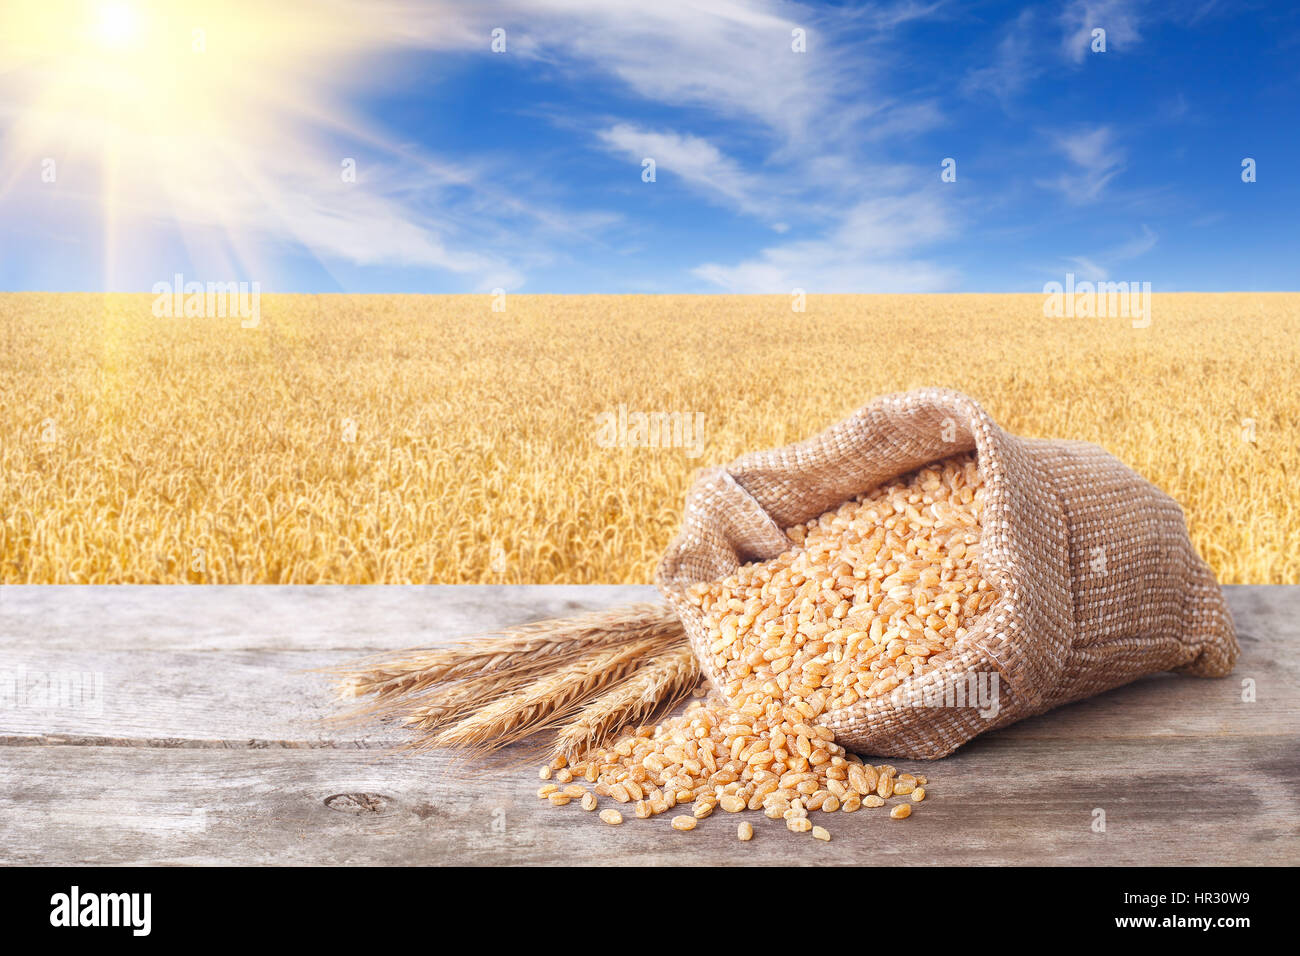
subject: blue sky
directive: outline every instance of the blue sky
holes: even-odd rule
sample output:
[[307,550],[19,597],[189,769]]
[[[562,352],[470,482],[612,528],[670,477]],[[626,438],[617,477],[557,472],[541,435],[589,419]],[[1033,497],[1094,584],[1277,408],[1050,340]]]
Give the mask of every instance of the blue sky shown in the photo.
[[[181,271],[187,279],[261,281],[263,291],[633,293],[788,292],[1035,292],[1065,278],[1149,281],[1155,291],[1297,290],[1299,186],[1292,165],[1300,150],[1300,10],[1289,4],[1078,2],[1020,5],[989,3],[809,4],[748,1],[635,3],[565,0],[519,3],[285,2],[279,19],[257,24],[259,4],[223,28],[202,3],[179,15],[144,3],[126,12],[133,48],[100,49],[99,72],[78,74],[38,43],[15,44],[32,19],[55,17],[54,3],[35,4],[0,39],[0,289],[145,290]],[[211,19],[202,53],[167,54],[168,82],[139,71]],[[1245,157],[1257,161],[1257,182],[1241,181]],[[956,160],[956,182],[941,181],[943,159]],[[791,50],[794,29],[806,31],[806,53]],[[356,160],[356,182],[343,182],[342,161]],[[1105,29],[1106,52],[1093,52],[1093,29]],[[490,50],[496,27],[505,30],[505,53]],[[655,182],[642,181],[643,159],[655,159]],[[56,160],[57,180],[41,180],[46,160]]]

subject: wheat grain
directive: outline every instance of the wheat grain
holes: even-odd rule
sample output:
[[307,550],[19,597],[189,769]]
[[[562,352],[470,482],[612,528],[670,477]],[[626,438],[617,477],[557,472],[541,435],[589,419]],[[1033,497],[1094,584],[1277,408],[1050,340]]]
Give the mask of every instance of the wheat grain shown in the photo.
[[[807,523],[786,530],[795,547],[770,560],[746,564],[721,581],[699,583],[686,593],[704,617],[713,665],[722,682],[718,690],[739,709],[774,698],[790,701],[811,719],[862,700],[881,696],[948,656],[972,623],[998,596],[978,572],[983,479],[972,455],[961,455],[921,469],[914,474],[884,484]],[[813,765],[827,758],[811,734],[796,732],[794,749]]]

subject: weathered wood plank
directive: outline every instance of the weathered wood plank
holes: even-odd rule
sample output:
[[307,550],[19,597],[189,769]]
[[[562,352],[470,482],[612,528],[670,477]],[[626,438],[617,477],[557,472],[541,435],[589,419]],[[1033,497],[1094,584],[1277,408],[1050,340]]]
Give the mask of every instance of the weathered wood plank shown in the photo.
[[[0,745],[25,737],[51,737],[72,743],[161,746],[374,748],[395,746],[408,738],[400,728],[368,720],[341,721],[355,702],[339,701],[334,695],[327,676],[307,670],[339,663],[338,653],[234,652],[218,655],[189,652],[140,651],[120,653],[102,651],[88,654],[18,654],[0,651],[0,685],[9,673],[31,684],[42,671],[61,675],[86,674],[84,685],[93,689],[78,706],[51,709],[40,704],[0,707]],[[1155,676],[997,731],[1017,739],[1134,738],[1292,734],[1300,724],[1300,692],[1283,671],[1267,668],[1263,652],[1277,649],[1270,645],[1248,644],[1238,675],[1219,681],[1171,675]],[[1243,703],[1240,677],[1255,674],[1258,699]],[[0,698],[10,699],[10,691],[0,689]]]
[[83,653],[91,649],[189,651],[312,650],[359,654],[431,643],[518,623],[568,615],[615,604],[661,599],[653,586],[383,586],[183,586],[0,585],[0,648]]
[[[930,798],[903,824],[888,820],[880,810],[825,818],[835,840],[824,846],[749,813],[760,834],[747,846],[734,840],[735,819],[719,813],[690,834],[675,834],[663,818],[608,828],[573,806],[554,811],[537,804],[534,764],[516,748],[470,769],[452,767],[444,755],[394,756],[385,750],[406,739],[398,729],[339,727],[322,720],[339,711],[321,675],[307,671],[376,650],[439,642],[510,623],[654,597],[647,588],[0,588],[0,671],[90,671],[103,677],[99,712],[0,704],[0,862],[95,863],[549,863],[563,861],[724,864],[737,862],[1098,863],[1297,863],[1300,853],[1300,587],[1229,588],[1228,594],[1243,642],[1243,657],[1233,677],[1211,682],[1165,674],[981,737],[942,762],[907,765],[931,777]],[[378,794],[372,809],[368,799],[325,801],[339,794]],[[1108,814],[1104,835],[1091,829],[1097,807]],[[1257,700],[1241,700],[1245,677],[1256,681]]]
[[[130,587],[24,586],[0,588],[0,698],[6,697],[6,679],[33,685],[26,695],[16,686],[7,696],[30,698],[28,706],[0,707],[0,740],[24,736],[54,736],[85,743],[238,746],[389,746],[405,738],[371,721],[353,725],[331,721],[348,709],[333,699],[326,677],[311,671],[382,650],[443,643],[509,625],[656,598],[653,587],[488,586],[412,587]],[[41,706],[41,679],[86,688],[69,706]]]
[[[604,587],[309,588],[311,587],[5,588],[25,594],[5,601],[5,616],[0,619],[0,699],[6,696],[5,676],[32,682],[46,675],[66,681],[83,673],[91,690],[81,707],[0,706],[0,738],[56,736],[77,742],[228,746],[387,747],[406,739],[401,732],[369,721],[354,725],[332,721],[348,708],[333,698],[325,676],[312,672],[376,650],[449,640],[516,622],[610,606],[652,596],[651,589]],[[1002,730],[1018,738],[1141,737],[1294,733],[1300,724],[1300,600],[1300,588],[1230,588],[1228,593],[1242,632],[1243,656],[1233,677],[1213,681],[1163,674]],[[1242,679],[1256,681],[1257,702],[1242,703]],[[103,603],[120,593],[121,615]]]
[[[892,821],[880,810],[813,815],[833,833],[825,845],[754,813],[745,814],[759,832],[749,845],[736,840],[737,817],[718,811],[690,834],[674,833],[663,816],[645,822],[631,817],[619,828],[608,827],[575,805],[552,809],[537,801],[531,765],[510,767],[506,760],[459,774],[438,756],[380,759],[374,754],[335,750],[134,750],[112,747],[5,747],[0,755],[0,863],[477,864],[615,863],[724,865],[737,863],[1094,864],[1293,864],[1300,859],[1300,828],[1294,808],[1300,792],[1300,766],[1293,743],[1279,738],[1185,738],[1160,742],[1080,740],[1067,751],[1059,742],[988,737],[937,765],[927,765],[930,795],[908,821]],[[340,794],[375,794],[375,813],[366,799],[325,801]],[[1091,829],[1098,807],[1106,812],[1106,832]]]

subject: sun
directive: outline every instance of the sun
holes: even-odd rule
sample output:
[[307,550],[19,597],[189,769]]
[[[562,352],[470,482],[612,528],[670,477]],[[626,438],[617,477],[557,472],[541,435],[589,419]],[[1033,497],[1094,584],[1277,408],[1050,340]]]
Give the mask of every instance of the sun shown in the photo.
[[[241,262],[240,274],[257,274],[249,263],[269,246],[265,235],[286,229],[284,182],[296,183],[327,169],[320,182],[337,181],[342,142],[369,142],[377,152],[391,148],[359,118],[338,107],[355,84],[372,82],[381,52],[404,48],[401,17],[367,0],[0,0],[0,208],[13,217],[11,201],[60,215],[58,229],[101,247],[105,287],[132,264],[157,261],[156,276],[169,275],[168,263],[204,243],[214,258]],[[42,180],[45,169],[56,170],[56,179]]]
[[129,4],[118,2],[101,2],[98,8],[96,37],[101,46],[110,50],[122,50],[133,46],[141,34],[139,12]]

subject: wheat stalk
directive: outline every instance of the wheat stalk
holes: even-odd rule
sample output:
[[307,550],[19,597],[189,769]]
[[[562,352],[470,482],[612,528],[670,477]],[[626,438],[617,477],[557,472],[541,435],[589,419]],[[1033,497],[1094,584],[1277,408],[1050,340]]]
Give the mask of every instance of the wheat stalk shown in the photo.
[[500,698],[444,730],[429,742],[432,746],[469,749],[488,752],[508,745],[561,722],[603,691],[638,669],[646,656],[662,650],[665,641],[660,637],[645,639],[621,646],[605,649],[563,666],[528,686],[519,693]]
[[684,638],[684,632],[672,609],[662,604],[636,603],[569,618],[540,621],[505,629],[500,636],[461,642],[451,647],[413,652],[357,670],[366,660],[330,670],[341,675],[336,685],[343,697],[373,695],[382,698],[406,697],[438,684],[493,673],[542,673],[592,650],[650,638],[664,640]]
[[556,755],[572,759],[602,744],[621,728],[641,723],[657,711],[677,703],[695,687],[699,679],[699,665],[689,646],[684,644],[672,648],[653,658],[629,677],[585,706],[574,720],[565,725],[557,736],[554,749]]

